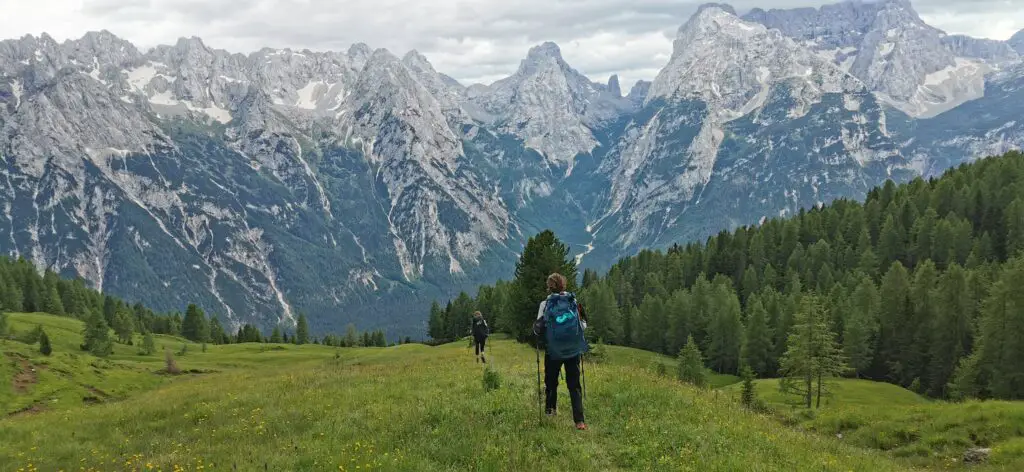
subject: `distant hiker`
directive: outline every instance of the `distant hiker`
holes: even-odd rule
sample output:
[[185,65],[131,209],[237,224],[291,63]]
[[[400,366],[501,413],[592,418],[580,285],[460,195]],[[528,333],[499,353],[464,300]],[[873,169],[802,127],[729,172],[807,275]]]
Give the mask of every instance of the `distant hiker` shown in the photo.
[[483,317],[481,311],[475,311],[472,326],[472,332],[475,348],[475,356],[477,356],[482,363],[486,363],[484,352],[486,339],[489,335],[489,328],[486,321]]
[[554,273],[547,278],[547,288],[551,294],[540,304],[537,319],[534,324],[534,332],[545,346],[544,368],[545,376],[545,411],[549,417],[557,414],[557,391],[560,371],[564,365],[567,386],[570,394],[574,424],[578,430],[586,430],[580,380],[581,368],[581,356],[590,349],[582,332],[586,327],[585,312],[572,293],[566,292],[567,280],[560,274]]

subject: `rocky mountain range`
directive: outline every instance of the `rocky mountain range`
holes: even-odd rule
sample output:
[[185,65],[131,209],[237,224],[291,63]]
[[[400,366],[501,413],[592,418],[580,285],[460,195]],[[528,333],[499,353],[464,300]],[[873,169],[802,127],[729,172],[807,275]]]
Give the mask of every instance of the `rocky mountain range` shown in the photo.
[[0,42],[0,206],[0,250],[86,281],[98,288],[169,311],[195,301],[227,323],[291,324],[299,312],[308,313],[315,331],[341,331],[350,321],[362,329],[386,328],[390,335],[422,336],[428,301],[507,276],[527,236],[548,227],[573,246],[582,264],[600,269],[641,248],[669,246],[842,197],[856,198],[885,180],[934,175],[957,164],[1024,144],[1024,31],[1005,42],[949,35],[924,23],[906,0],[854,1],[813,9],[753,10],[741,16],[728,5],[706,4],[678,31],[671,58],[652,83],[640,81],[624,97],[617,76],[599,84],[569,65],[553,42],[531,48],[513,75],[489,85],[465,85],[439,72],[416,50],[400,56],[359,43],[342,53],[264,49],[244,56],[210,48],[196,37],[144,52],[105,30],[60,44],[47,35]]

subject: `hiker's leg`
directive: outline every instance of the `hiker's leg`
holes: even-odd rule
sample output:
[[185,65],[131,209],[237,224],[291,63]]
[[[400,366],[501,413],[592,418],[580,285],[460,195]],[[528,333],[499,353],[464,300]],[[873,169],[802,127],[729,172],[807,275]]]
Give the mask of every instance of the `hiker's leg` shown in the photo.
[[582,391],[580,381],[580,357],[564,361],[566,376],[566,382],[569,390],[572,406],[573,419],[575,423],[579,423],[584,422],[584,417],[582,397]]
[[550,414],[554,412],[557,408],[557,391],[561,362],[551,359],[545,354],[544,364],[545,366],[545,382],[546,404],[545,411]]
[[475,354],[477,356],[481,355],[482,348],[480,340],[478,338],[474,340]]
[[480,357],[482,362],[486,362],[485,353],[485,349],[486,337],[482,337],[479,342],[479,351]]

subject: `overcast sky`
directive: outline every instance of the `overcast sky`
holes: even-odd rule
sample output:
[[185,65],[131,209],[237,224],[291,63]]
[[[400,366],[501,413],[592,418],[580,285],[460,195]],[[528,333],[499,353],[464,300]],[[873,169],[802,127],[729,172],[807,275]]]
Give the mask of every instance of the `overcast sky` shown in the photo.
[[[652,79],[671,55],[671,38],[702,1],[674,0],[151,0],[0,0],[0,36],[11,38],[46,32],[59,41],[82,36],[86,31],[105,29],[146,49],[157,44],[173,43],[180,36],[200,36],[208,46],[246,53],[265,47],[322,50],[345,50],[354,42],[365,42],[372,48],[384,47],[399,55],[415,48],[429,58],[436,68],[466,83],[490,82],[513,73],[530,46],[548,40],[558,42],[568,63],[596,81],[604,82],[611,73],[619,73],[624,93],[638,79]],[[1024,0],[917,0],[912,3],[927,22],[947,32],[1005,40],[1024,27]],[[731,3],[741,14],[754,7],[783,8],[836,3],[810,0],[738,0]]]

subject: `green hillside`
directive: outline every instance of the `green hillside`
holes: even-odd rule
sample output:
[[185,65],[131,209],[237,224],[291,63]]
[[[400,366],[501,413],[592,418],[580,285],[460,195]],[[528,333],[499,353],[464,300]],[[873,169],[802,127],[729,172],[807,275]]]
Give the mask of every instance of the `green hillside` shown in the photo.
[[[991,448],[991,455],[987,465],[995,470],[1024,471],[1024,402],[995,401],[954,403],[929,400],[901,387],[885,383],[850,379],[835,380],[829,388],[831,395],[822,400],[822,409],[810,411],[800,407],[800,399],[780,392],[778,379],[754,381],[757,395],[775,415],[785,423],[832,437],[842,436],[842,441],[862,447],[889,452],[911,464],[940,469],[959,468],[965,450],[975,447]],[[733,398],[739,398],[741,386],[737,384],[724,388]]]
[[[7,413],[34,404],[36,408],[0,419],[0,464],[11,464],[6,470],[235,470],[415,470],[907,470],[899,461],[819,435],[799,432],[770,419],[742,410],[727,396],[698,391],[652,372],[648,364],[635,364],[633,358],[651,361],[650,354],[626,348],[608,348],[609,362],[586,365],[588,432],[574,432],[566,415],[538,424],[535,353],[527,346],[495,338],[490,356],[503,381],[499,390],[484,392],[481,370],[463,341],[432,348],[418,343],[387,348],[333,348],[317,346],[242,344],[209,346],[205,353],[195,344],[176,360],[179,368],[204,372],[168,377],[157,372],[163,368],[162,355],[138,356],[132,346],[117,345],[115,355],[104,361],[78,351],[80,322],[55,316],[14,314],[8,317],[18,332],[41,323],[53,341],[54,353],[46,358],[35,347],[9,340],[0,341],[5,379],[18,377],[25,365],[36,369],[37,378],[15,394],[5,391],[1,404]],[[182,340],[161,337],[160,343],[172,350],[181,350]],[[95,389],[105,392],[99,399],[82,401]]]

